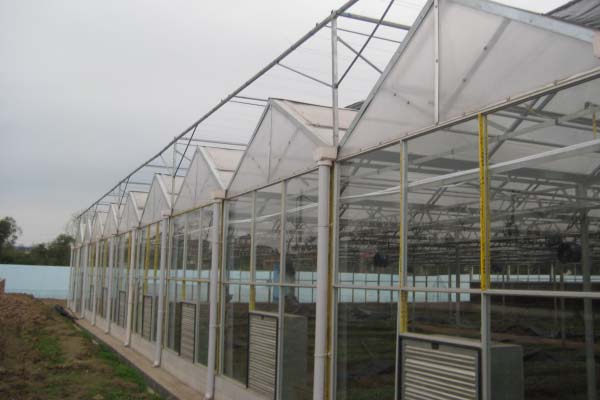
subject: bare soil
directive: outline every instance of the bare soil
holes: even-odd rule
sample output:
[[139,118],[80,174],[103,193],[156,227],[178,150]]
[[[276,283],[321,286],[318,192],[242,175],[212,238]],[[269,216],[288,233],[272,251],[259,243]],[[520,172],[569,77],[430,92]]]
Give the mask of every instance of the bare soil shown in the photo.
[[116,355],[107,347],[94,341],[91,337],[66,318],[58,314],[54,309],[55,303],[64,306],[64,302],[52,300],[40,300],[28,295],[18,294],[0,294],[0,399],[12,400],[57,399],[91,399],[95,400],[124,399],[158,399],[162,398],[149,389],[141,374],[136,370],[120,362]]

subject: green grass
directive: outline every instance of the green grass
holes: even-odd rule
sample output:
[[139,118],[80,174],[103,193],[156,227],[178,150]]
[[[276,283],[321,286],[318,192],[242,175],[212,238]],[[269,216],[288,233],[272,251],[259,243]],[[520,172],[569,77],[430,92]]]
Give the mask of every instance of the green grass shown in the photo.
[[53,365],[63,364],[64,360],[58,337],[51,335],[44,331],[39,331],[35,336],[34,343],[34,347],[40,354],[45,361]]
[[136,369],[126,364],[122,363],[116,354],[107,346],[103,344],[99,344],[97,356],[109,365],[115,376],[130,382],[135,383],[140,391],[147,390],[147,385],[142,374]]

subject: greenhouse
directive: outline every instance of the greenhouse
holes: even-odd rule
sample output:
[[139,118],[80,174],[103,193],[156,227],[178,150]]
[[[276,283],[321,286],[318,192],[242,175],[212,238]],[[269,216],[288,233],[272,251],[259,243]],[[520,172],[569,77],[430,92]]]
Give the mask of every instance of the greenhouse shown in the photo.
[[[507,399],[598,399],[600,380],[600,147],[597,118],[600,114],[600,32],[586,11],[593,12],[594,1],[574,1],[545,16],[482,0],[431,0],[408,28],[388,20],[385,12],[376,19],[347,12],[358,1],[349,1],[310,32],[330,29],[332,56],[328,106],[270,95],[264,100],[244,95],[245,85],[169,144],[173,163],[160,154],[127,177],[80,216],[78,237],[72,253],[69,307],[92,325],[119,340],[208,399]],[[405,32],[368,94],[346,107],[339,106],[338,85],[346,75],[337,72],[338,19],[351,18],[375,26],[362,49],[351,52],[354,61],[372,64],[363,51],[380,26]],[[193,138],[202,123],[237,102],[259,109],[248,144]]]

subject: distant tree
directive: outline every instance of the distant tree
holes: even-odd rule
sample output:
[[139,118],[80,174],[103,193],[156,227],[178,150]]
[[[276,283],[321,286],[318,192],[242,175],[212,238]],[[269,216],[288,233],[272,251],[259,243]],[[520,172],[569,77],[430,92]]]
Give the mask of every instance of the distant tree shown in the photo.
[[48,265],[69,265],[70,257],[70,247],[72,243],[76,240],[71,236],[67,234],[60,234],[59,236],[47,245],[47,249]]
[[12,248],[16,242],[19,236],[22,232],[13,217],[5,217],[2,219],[0,219],[0,260],[2,259],[2,255],[4,251],[8,248]]
[[45,244],[41,243],[43,244],[38,244],[33,246],[30,251],[31,260],[33,265],[49,265],[48,254],[48,250]]

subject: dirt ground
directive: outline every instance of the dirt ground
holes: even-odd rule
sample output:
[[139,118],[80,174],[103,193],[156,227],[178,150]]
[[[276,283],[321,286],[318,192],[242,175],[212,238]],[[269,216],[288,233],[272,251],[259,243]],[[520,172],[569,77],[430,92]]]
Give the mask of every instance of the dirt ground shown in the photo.
[[28,295],[16,294],[0,295],[0,399],[10,400],[59,399],[91,399],[95,400],[124,399],[158,399],[162,398],[148,388],[141,374],[136,370],[122,363],[112,351],[105,346],[94,341],[91,336],[74,325],[71,321],[57,313],[54,309],[55,303],[64,306],[64,302],[53,300],[40,300]]

